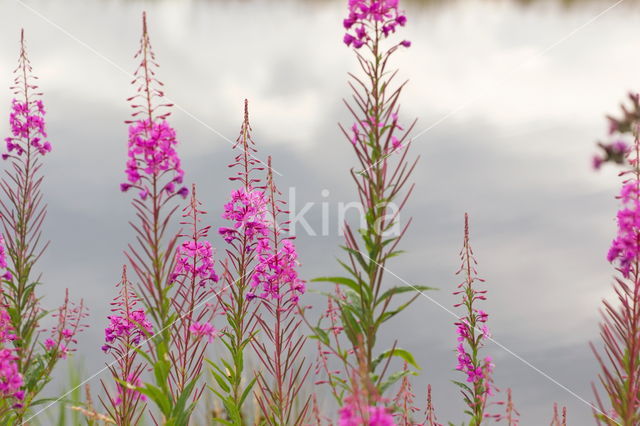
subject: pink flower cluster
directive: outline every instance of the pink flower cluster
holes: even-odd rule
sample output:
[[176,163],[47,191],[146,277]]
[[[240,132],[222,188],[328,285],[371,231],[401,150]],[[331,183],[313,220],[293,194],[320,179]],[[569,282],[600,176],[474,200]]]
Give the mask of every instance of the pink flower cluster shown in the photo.
[[166,120],[154,121],[147,119],[137,121],[130,125],[129,130],[128,155],[129,159],[126,165],[126,172],[128,183],[121,183],[121,190],[126,191],[132,187],[138,188],[140,198],[144,200],[150,195],[150,188],[143,184],[143,176],[160,178],[166,173],[172,173],[169,182],[165,184],[162,190],[169,194],[177,193],[185,198],[188,194],[188,189],[184,186],[177,188],[183,183],[184,172],[181,167],[181,163],[175,147],[177,143],[175,132]]
[[[0,237],[0,269],[6,270],[8,268],[7,257],[5,242],[4,238],[1,234]],[[0,275],[0,278],[2,278],[6,280],[10,280],[12,279],[12,275],[9,271],[5,271],[4,273]]]
[[226,242],[230,243],[241,238],[245,238],[249,244],[257,238],[268,236],[267,212],[266,207],[267,201],[263,191],[255,190],[251,190],[248,192],[243,189],[238,189],[231,192],[231,201],[224,205],[224,209],[223,218],[233,222],[233,228],[223,227],[219,228],[219,234],[223,236]]
[[290,286],[286,293],[291,293],[291,301],[297,303],[300,294],[304,294],[306,288],[303,280],[299,279],[296,269],[298,265],[297,259],[298,255],[295,246],[291,240],[283,240],[282,247],[277,253],[273,254],[268,237],[259,240],[256,249],[258,256],[258,262],[251,283],[253,290],[261,286],[264,291],[258,296],[253,292],[247,293],[247,298],[252,299],[255,297],[277,299],[281,297],[281,287],[285,285]]
[[189,328],[189,330],[197,339],[205,337],[207,338],[209,343],[212,343],[217,336],[218,332],[210,323],[206,323],[194,322]]
[[340,409],[339,416],[339,426],[361,426],[365,425],[374,426],[394,426],[396,425],[392,416],[384,406],[372,406],[366,407],[366,413],[368,414],[368,420],[363,419],[361,411],[365,411],[358,408],[356,404],[348,403]]
[[[372,40],[371,31],[375,32],[377,37],[387,37],[396,31],[397,26],[404,26],[407,20],[406,15],[398,10],[398,6],[399,0],[349,0],[349,15],[343,22],[344,27],[347,31],[344,36],[343,42],[347,45],[358,49]],[[401,42],[402,46],[409,47],[411,43],[406,40]]]
[[204,286],[208,281],[217,282],[219,279],[214,268],[213,251],[210,241],[199,241],[189,240],[183,242],[178,249],[178,257],[173,274],[174,281],[178,276],[183,275],[200,278],[199,285]]
[[146,396],[142,394],[134,389],[130,389],[133,387],[140,387],[143,385],[142,381],[139,376],[135,376],[134,374],[130,374],[126,380],[127,384],[124,386],[128,389],[123,389],[123,385],[118,382],[116,384],[117,394],[113,401],[113,405],[118,405],[122,403],[124,395],[130,396],[129,400],[130,399],[137,400],[138,398],[143,401],[147,400]]
[[129,337],[131,344],[136,345],[140,343],[141,338],[148,336],[153,335],[153,326],[147,319],[145,313],[142,309],[138,309],[131,312],[129,317],[117,315],[112,315],[108,317],[110,323],[105,329],[105,340],[107,344],[101,347],[105,353],[111,348],[111,344],[116,340]]
[[638,238],[640,234],[640,182],[636,180],[629,180],[623,185],[620,196],[623,206],[617,213],[618,232],[616,237],[613,241],[607,256],[608,262],[613,262],[617,261],[621,271],[624,276],[628,278],[634,261],[640,256],[640,242]]
[[[469,342],[474,340],[474,344],[478,347],[482,344],[483,339],[490,337],[490,333],[488,327],[484,324],[480,328],[480,334],[474,337],[471,332],[468,318],[463,318],[461,321],[456,323],[458,337],[457,339],[459,343],[457,347],[458,361],[457,370],[467,374],[467,382],[474,383],[484,380],[492,372],[492,358],[487,356],[482,363],[475,363],[472,357],[467,351],[464,346],[464,341]],[[488,319],[488,314],[481,310],[475,311],[475,320],[476,324],[480,323],[485,323]],[[487,386],[487,392],[491,392],[489,386]]]
[[[51,338],[47,338],[44,343],[45,349],[49,352],[57,352],[57,356],[62,359],[66,359],[68,354],[68,347],[62,342],[57,342]],[[71,331],[66,328],[63,332],[69,339],[73,335]]]
[[8,312],[4,309],[0,309],[0,344],[15,340],[17,337],[13,332],[13,328],[11,324],[11,320]]
[[15,150],[15,155],[20,156],[24,154],[28,149],[27,144],[36,149],[34,151],[44,155],[52,150],[50,142],[44,140],[47,136],[45,129],[45,122],[44,118],[45,112],[44,106],[41,100],[28,102],[23,102],[13,99],[12,101],[10,117],[10,126],[13,137],[9,137],[5,138],[6,145],[8,153],[2,155],[4,160],[11,157]]
[[16,362],[17,358],[11,349],[0,349],[0,394],[4,398],[14,398],[20,400],[24,399],[24,392],[20,389],[24,384],[23,378],[18,369]]

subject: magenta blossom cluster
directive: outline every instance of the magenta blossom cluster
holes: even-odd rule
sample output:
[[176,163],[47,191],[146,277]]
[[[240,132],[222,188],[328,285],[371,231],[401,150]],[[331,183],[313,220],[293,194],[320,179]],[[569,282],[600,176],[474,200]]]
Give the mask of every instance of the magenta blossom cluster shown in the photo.
[[199,241],[189,240],[183,242],[178,249],[177,259],[173,274],[173,280],[182,275],[199,278],[198,285],[203,286],[210,282],[218,282],[219,278],[214,268],[213,251],[210,241]]
[[613,241],[607,256],[609,262],[617,262],[623,275],[628,279],[633,263],[640,254],[640,242],[638,238],[640,231],[640,182],[634,179],[627,181],[623,186],[620,195],[623,206],[617,213],[618,232],[616,237]]
[[23,102],[13,99],[11,107],[10,122],[12,137],[5,138],[6,146],[8,153],[3,154],[3,159],[7,159],[13,155],[17,156],[21,156],[29,149],[26,144],[29,144],[35,151],[43,155],[51,151],[51,145],[49,141],[44,140],[47,136],[45,128],[45,122],[44,118],[45,112],[44,106],[41,100],[37,100],[29,102]]
[[17,337],[14,333],[9,314],[5,309],[0,308],[0,344],[15,340]]
[[[51,338],[47,338],[44,343],[45,349],[49,352],[56,352],[58,357],[62,359],[66,359],[68,354],[69,348],[62,342],[57,342]],[[62,332],[70,333],[70,330],[66,329]],[[68,334],[69,338],[73,334]]]
[[[297,304],[300,295],[304,294],[306,288],[304,281],[299,278],[296,269],[298,265],[296,248],[291,240],[283,240],[282,247],[276,254],[272,253],[269,238],[263,238],[259,240],[256,249],[258,256],[258,263],[251,281],[251,285],[254,291],[248,293],[246,298],[251,299],[255,297],[277,299],[281,297],[281,288],[286,284],[289,288],[285,291],[290,294],[290,300]],[[262,293],[258,296],[255,291],[258,287],[262,287]]]
[[134,389],[134,387],[141,387],[143,384],[141,378],[137,376],[132,373],[127,378],[125,387],[127,388],[123,390],[123,385],[118,382],[116,384],[117,394],[113,400],[113,404],[117,406],[122,403],[123,397],[126,395],[131,397],[127,398],[130,400],[135,400],[139,399],[143,401],[147,401],[147,397]]
[[0,349],[0,394],[3,398],[14,398],[21,401],[24,397],[24,393],[21,389],[24,384],[23,378],[18,369],[17,363],[15,362],[18,358],[16,357],[11,349]]
[[12,280],[12,274],[6,269],[8,268],[6,248],[4,237],[0,234],[0,270],[5,270],[5,273],[0,274],[0,278],[7,280]]
[[217,337],[218,333],[217,329],[210,324],[206,322],[202,323],[198,322],[194,322],[189,328],[189,330],[197,339],[202,338],[207,338],[209,343],[212,343],[215,338]]
[[[467,383],[474,383],[482,381],[489,376],[493,370],[493,366],[491,357],[487,356],[482,364],[478,365],[474,365],[472,357],[467,351],[463,343],[469,341],[473,338],[468,320],[464,317],[461,321],[456,323],[458,337],[457,338],[459,343],[457,347],[458,363],[456,370],[467,373]],[[478,346],[481,344],[483,339],[490,337],[490,333],[486,324],[488,318],[488,314],[481,310],[477,310],[475,314],[476,327],[480,329],[480,333],[475,340]],[[487,385],[487,393],[491,395],[491,389]],[[480,328],[478,323],[484,323]]]
[[[404,26],[407,21],[406,15],[398,9],[399,0],[349,0],[349,15],[343,22],[344,27],[347,31],[344,36],[343,42],[347,45],[358,49],[377,36],[387,37],[396,31],[397,26]],[[410,42],[405,40],[400,43],[406,47],[410,47]],[[372,37],[371,33],[372,31],[377,34]]]
[[167,173],[171,174],[169,182],[159,189],[169,194],[177,193],[183,197],[188,196],[188,190],[185,186],[178,187],[183,183],[184,172],[181,167],[180,159],[175,148],[177,144],[175,132],[166,120],[152,121],[146,119],[134,122],[129,126],[128,159],[125,172],[128,182],[121,184],[121,190],[126,191],[132,187],[138,188],[140,198],[144,200],[150,195],[150,188],[143,184],[143,176],[159,178]]
[[267,201],[264,192],[255,189],[248,191],[242,188],[231,192],[231,201],[224,205],[224,209],[223,218],[233,222],[233,228],[223,227],[219,228],[219,235],[220,233],[228,244],[241,238],[246,238],[246,243],[251,243],[257,239],[268,235],[267,211],[266,209]]
[[339,426],[361,426],[365,425],[372,426],[396,426],[393,417],[389,412],[385,406],[372,406],[366,407],[366,411],[368,414],[368,421],[362,418],[361,411],[356,404],[347,403],[340,409],[339,416]]
[[106,344],[101,348],[105,353],[112,347],[111,344],[116,340],[130,338],[130,343],[137,346],[140,342],[141,338],[153,335],[153,326],[147,319],[143,309],[132,310],[128,317],[119,315],[114,315],[108,316],[110,323],[105,329],[105,338]]

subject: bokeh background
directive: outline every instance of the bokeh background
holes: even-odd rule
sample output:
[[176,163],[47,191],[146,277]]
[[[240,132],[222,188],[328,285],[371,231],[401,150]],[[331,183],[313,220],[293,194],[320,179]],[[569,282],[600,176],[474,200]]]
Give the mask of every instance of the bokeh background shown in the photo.
[[[414,176],[417,188],[401,219],[415,218],[404,245],[408,252],[389,265],[395,275],[411,283],[439,287],[429,295],[448,309],[453,305],[464,212],[471,214],[472,240],[490,296],[485,305],[494,339],[552,378],[556,383],[494,344],[485,349],[494,358],[496,386],[512,389],[524,425],[549,424],[553,402],[568,406],[571,425],[592,424],[590,408],[579,397],[592,402],[591,385],[598,371],[587,342],[597,341],[600,299],[611,296],[612,268],[604,258],[615,229],[617,171],[610,168],[595,174],[590,163],[595,141],[606,136],[605,113],[615,112],[629,89],[640,89],[640,11],[635,1],[555,1],[407,0],[402,3],[410,21],[401,35],[414,43],[395,57],[401,76],[410,80],[403,99],[402,120],[418,119],[414,152],[422,157]],[[0,81],[8,88],[17,57],[20,27],[25,28],[31,59],[44,91],[49,133],[54,149],[46,163],[45,197],[50,206],[45,231],[53,244],[42,260],[44,306],[53,307],[60,303],[66,286],[75,298],[84,298],[91,309],[90,330],[82,335],[75,359],[83,361],[85,378],[109,360],[100,350],[109,306],[124,258],[122,251],[133,235],[126,222],[133,216],[128,194],[120,194],[126,150],[129,85],[139,38],[141,11],[148,11],[151,36],[169,98],[179,106],[172,116],[188,181],[196,181],[212,226],[220,227],[222,206],[231,188],[226,167],[242,117],[242,99],[249,98],[254,135],[262,158],[271,153],[283,192],[295,191],[295,210],[314,202],[305,217],[316,233],[321,234],[322,202],[329,210],[329,235],[312,235],[296,228],[304,278],[338,273],[338,204],[354,201],[355,191],[347,173],[356,160],[335,123],[349,119],[340,99],[349,95],[345,73],[356,70],[355,58],[341,42],[346,1],[50,0],[0,0]],[[384,330],[383,345],[395,340],[414,353],[424,369],[413,385],[420,401],[431,382],[440,421],[461,422],[463,405],[451,378],[457,380],[454,317],[431,301],[422,298]],[[68,367],[62,365],[48,393],[64,391]],[[10,93],[7,88],[0,103],[0,117],[8,117]],[[0,135],[9,134],[7,119],[0,121]],[[399,282],[389,275],[388,286]],[[223,245],[214,233],[215,246]],[[98,377],[90,383],[98,390]]]

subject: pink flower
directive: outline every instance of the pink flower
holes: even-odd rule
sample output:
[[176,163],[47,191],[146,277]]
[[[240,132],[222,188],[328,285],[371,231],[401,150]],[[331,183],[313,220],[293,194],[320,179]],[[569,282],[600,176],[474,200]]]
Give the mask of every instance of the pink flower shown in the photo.
[[219,228],[219,234],[223,236],[226,242],[230,243],[242,237],[247,239],[249,244],[253,242],[258,238],[268,236],[268,229],[266,203],[267,203],[264,192],[255,189],[248,192],[243,188],[235,190],[231,193],[231,201],[225,204],[222,217],[233,223],[233,228],[223,227]]
[[8,313],[5,309],[0,309],[0,344],[15,340],[17,337],[13,332],[13,327],[12,327],[10,315]]
[[207,337],[209,343],[212,343],[215,338],[218,334],[218,332],[211,324],[207,323],[202,323],[196,322],[190,326],[189,331],[194,334],[194,336],[198,339],[203,337]]
[[123,384],[116,383],[117,394],[113,401],[113,405],[118,405],[122,403],[122,400],[125,394],[130,399],[146,401],[147,399],[145,395],[132,388],[137,387],[141,387],[143,383],[142,382],[139,376],[135,376],[130,373],[126,380],[127,383],[124,386],[127,389],[123,389]]
[[[158,178],[168,175],[170,180],[162,189],[172,195],[176,190],[176,184],[182,184],[184,173],[181,167],[180,159],[175,148],[177,144],[175,132],[166,120],[158,120],[151,122],[147,119],[134,122],[129,126],[128,159],[125,172],[128,182],[121,184],[121,190],[126,191],[134,185],[141,189],[139,195],[142,200],[146,199],[150,191],[144,179],[153,177]],[[189,192],[185,187],[181,187],[176,193],[184,197]]]
[[12,274],[6,270],[8,268],[6,248],[4,237],[0,234],[0,269],[5,269],[4,273],[0,275],[0,278],[7,280],[12,280]]
[[[296,303],[300,295],[304,293],[306,288],[304,282],[298,278],[297,269],[298,264],[297,259],[297,252],[295,246],[291,240],[283,240],[282,247],[276,254],[272,253],[269,247],[269,241],[266,237],[259,241],[257,246],[258,258],[259,262],[252,277],[251,285],[255,289],[261,286],[263,291],[258,297],[276,299],[281,297],[281,288],[287,286],[283,291],[290,294],[291,300]],[[252,297],[256,297],[253,292]]]
[[[396,426],[393,417],[384,406],[373,406],[359,407],[358,405],[348,401],[339,411],[339,426],[361,426],[365,425],[374,426]],[[368,417],[368,420],[363,419],[362,414],[367,413]]]
[[0,349],[0,394],[4,398],[14,398],[22,400],[24,396],[24,392],[20,390],[24,383],[23,378],[18,369],[16,361],[18,358],[14,355],[12,350],[8,349]]
[[217,283],[219,279],[214,268],[213,251],[210,241],[201,241],[187,240],[182,243],[178,250],[176,266],[173,273],[174,279],[181,275],[188,275],[189,277],[200,278],[199,285],[204,286],[208,281]]
[[640,244],[638,237],[640,230],[640,205],[639,192],[640,182],[635,180],[631,180],[623,185],[620,195],[623,206],[619,211],[617,215],[618,233],[612,244],[607,256],[609,262],[617,262],[622,273],[625,277],[629,276],[633,263],[640,253]]
[[112,315],[108,317],[110,323],[105,329],[105,340],[107,345],[102,346],[102,350],[106,352],[116,340],[123,340],[130,338],[131,344],[135,345],[139,344],[142,338],[153,335],[153,326],[146,318],[145,312],[141,309],[131,311],[130,317],[126,317],[126,314],[122,315]]
[[[349,16],[343,20],[343,26],[347,31],[343,39],[344,43],[348,46],[352,46],[358,49],[369,42],[376,37],[375,31],[378,31],[377,37],[385,38],[396,31],[397,26],[403,26],[407,23],[406,15],[402,12],[398,10],[398,0],[349,0],[348,4],[349,10]],[[404,41],[400,43],[406,47],[410,47],[410,42]]]
[[45,122],[44,118],[45,112],[44,106],[41,100],[32,100],[27,103],[12,99],[10,118],[10,124],[12,137],[5,138],[6,146],[8,154],[2,157],[6,159],[14,155],[19,157],[29,151],[43,155],[51,151],[51,144],[43,139],[47,137],[45,126]]

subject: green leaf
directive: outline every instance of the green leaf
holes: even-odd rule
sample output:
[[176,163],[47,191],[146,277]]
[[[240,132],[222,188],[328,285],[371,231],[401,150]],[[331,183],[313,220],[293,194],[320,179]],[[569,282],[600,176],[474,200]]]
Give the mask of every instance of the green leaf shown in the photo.
[[376,302],[375,306],[377,306],[385,300],[394,296],[398,294],[413,292],[419,292],[431,290],[437,290],[436,288],[425,286],[397,286],[391,288],[387,290],[380,296]]
[[396,356],[402,358],[403,360],[417,369],[420,370],[421,368],[416,362],[412,354],[408,351],[404,349],[400,348],[395,348],[386,351],[382,353],[373,361],[372,366],[372,370],[375,370],[380,363],[385,359]]
[[230,389],[228,385],[226,384],[224,379],[216,372],[212,369],[210,371],[216,381],[220,387],[225,393],[229,393]]
[[241,397],[239,402],[241,407],[241,405],[242,405],[249,394],[255,383],[257,379],[257,377],[254,377],[249,383],[243,393]]
[[382,395],[390,386],[394,385],[397,381],[410,374],[415,374],[408,370],[404,370],[391,374],[380,386],[380,391]]
[[311,282],[328,282],[342,285],[346,286],[350,288],[356,292],[360,292],[361,285],[359,287],[358,283],[351,279],[343,277],[320,277],[311,280]]

